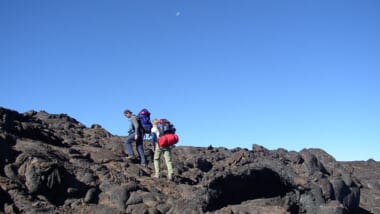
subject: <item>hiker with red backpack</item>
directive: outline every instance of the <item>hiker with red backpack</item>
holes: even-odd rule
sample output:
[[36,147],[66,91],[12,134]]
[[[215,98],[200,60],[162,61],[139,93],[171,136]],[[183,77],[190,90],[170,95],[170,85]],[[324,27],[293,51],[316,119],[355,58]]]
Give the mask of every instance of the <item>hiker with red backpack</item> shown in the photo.
[[124,116],[130,120],[130,126],[128,131],[128,135],[129,134],[124,143],[125,149],[125,151],[128,155],[127,159],[134,159],[134,155],[131,143],[134,142],[137,144],[135,146],[140,158],[140,163],[145,166],[147,165],[146,158],[144,152],[143,143],[143,139],[145,134],[144,129],[142,125],[141,120],[138,116],[133,115],[131,110],[127,109],[124,112]]
[[152,177],[160,178],[160,158],[163,153],[165,160],[167,168],[167,179],[172,181],[173,177],[173,170],[171,152],[171,148],[174,144],[178,142],[178,137],[175,133],[175,129],[173,125],[169,121],[165,119],[157,120],[159,119],[154,119],[152,123],[153,125],[151,132],[152,136],[152,144],[155,148],[154,153],[154,163],[155,173]]

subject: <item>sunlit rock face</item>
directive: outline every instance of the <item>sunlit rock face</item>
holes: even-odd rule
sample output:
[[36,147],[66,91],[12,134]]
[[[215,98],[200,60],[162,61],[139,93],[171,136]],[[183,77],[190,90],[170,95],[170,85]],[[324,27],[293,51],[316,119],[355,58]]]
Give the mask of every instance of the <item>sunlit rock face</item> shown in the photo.
[[52,114],[42,111],[32,111],[21,113],[5,108],[0,108],[0,212],[7,213],[370,213],[380,213],[378,200],[380,192],[379,181],[380,170],[379,163],[375,161],[351,162],[338,162],[327,153],[319,149],[305,149],[299,152],[282,149],[269,150],[259,145],[254,145],[249,149],[229,149],[211,146],[207,147],[178,146],[172,149],[172,154],[175,173],[173,180],[167,180],[164,160],[162,157],[162,178],[153,178],[153,153],[148,141],[144,142],[148,163],[147,167],[141,166],[138,160],[129,160],[124,153],[123,143],[124,137],[113,135],[98,124],[87,127],[65,114]]

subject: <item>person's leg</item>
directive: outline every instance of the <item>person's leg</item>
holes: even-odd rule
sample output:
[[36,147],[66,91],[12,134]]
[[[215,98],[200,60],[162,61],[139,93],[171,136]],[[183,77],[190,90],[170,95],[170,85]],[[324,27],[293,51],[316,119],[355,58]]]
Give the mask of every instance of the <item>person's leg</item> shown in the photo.
[[173,168],[172,164],[171,151],[170,147],[166,148],[165,147],[164,156],[168,172],[168,179],[170,179],[171,181],[173,174]]
[[160,158],[162,150],[161,149],[158,145],[156,145],[156,149],[154,153],[154,163],[155,173],[155,177],[157,177],[157,179],[160,175]]
[[140,163],[144,165],[146,164],[146,160],[143,147],[143,139],[144,138],[140,137],[136,140],[136,150],[138,151],[140,158]]
[[124,143],[125,154],[126,152],[128,155],[128,156],[132,157],[134,156],[133,151],[132,145],[131,144],[134,140],[134,134],[130,135],[129,135],[126,139]]

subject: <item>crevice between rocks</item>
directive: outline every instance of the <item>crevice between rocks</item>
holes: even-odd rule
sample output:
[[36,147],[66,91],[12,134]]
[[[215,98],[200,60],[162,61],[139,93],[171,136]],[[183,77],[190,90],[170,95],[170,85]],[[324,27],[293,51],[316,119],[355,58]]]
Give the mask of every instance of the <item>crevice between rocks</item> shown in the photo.
[[209,202],[206,208],[206,211],[214,211],[230,205],[239,204],[245,201],[257,199],[270,198],[280,196],[282,197],[292,190],[291,186],[275,172],[267,168],[250,170],[245,175],[239,175],[229,174],[215,179],[209,186]]

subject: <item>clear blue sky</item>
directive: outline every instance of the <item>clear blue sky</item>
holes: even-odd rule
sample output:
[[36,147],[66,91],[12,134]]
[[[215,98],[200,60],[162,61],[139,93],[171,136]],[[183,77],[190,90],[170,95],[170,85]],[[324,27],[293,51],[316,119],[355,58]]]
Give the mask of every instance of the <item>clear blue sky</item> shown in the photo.
[[270,149],[282,148],[298,151],[304,148],[321,148],[339,160],[355,160],[380,159],[380,1],[376,0],[198,0],[107,0],[0,0],[0,105],[21,112],[32,110],[44,110],[53,114],[66,113],[89,127],[93,124],[99,124],[115,135],[126,135],[128,125],[122,111],[128,107],[136,113],[143,107],[150,109],[153,118],[168,118],[176,125],[180,139],[179,145],[251,148],[251,144],[258,144]]

